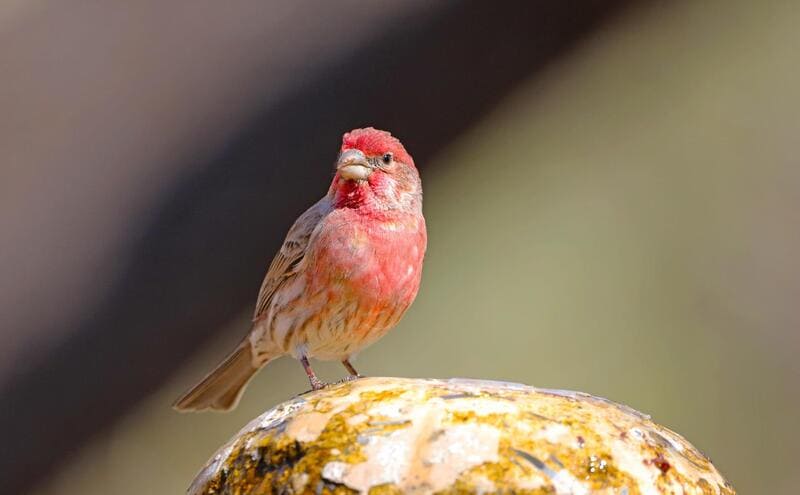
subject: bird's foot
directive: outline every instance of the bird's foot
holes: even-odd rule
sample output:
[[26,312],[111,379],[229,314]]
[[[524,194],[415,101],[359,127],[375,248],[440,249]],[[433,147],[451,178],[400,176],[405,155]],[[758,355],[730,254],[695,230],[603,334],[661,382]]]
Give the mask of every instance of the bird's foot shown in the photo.
[[353,375],[352,374],[343,378],[337,382],[335,383],[337,384],[346,383],[354,381],[364,377],[365,376],[359,374]]
[[315,376],[309,380],[312,388],[312,391],[315,391],[323,389],[331,385],[327,383],[320,380]]
[[332,384],[318,380],[316,382],[311,384],[312,388],[298,394],[294,397],[301,397],[326,388],[331,386]]
[[299,359],[304,368],[309,380],[310,384],[312,388],[311,391],[321,390],[329,385],[318,378],[309,364],[307,356],[301,354]]

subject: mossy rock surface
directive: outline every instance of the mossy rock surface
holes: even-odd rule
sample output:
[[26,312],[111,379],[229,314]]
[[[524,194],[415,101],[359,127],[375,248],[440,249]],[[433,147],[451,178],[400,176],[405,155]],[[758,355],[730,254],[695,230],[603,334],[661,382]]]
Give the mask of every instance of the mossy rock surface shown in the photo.
[[388,378],[366,378],[300,396],[273,408],[247,425],[209,461],[190,487],[189,494],[398,493],[491,493],[644,495],[657,494],[703,494],[734,495],[734,491],[708,459],[681,436],[652,422],[649,417],[622,405],[582,393],[535,388],[511,383],[459,379],[439,380]]

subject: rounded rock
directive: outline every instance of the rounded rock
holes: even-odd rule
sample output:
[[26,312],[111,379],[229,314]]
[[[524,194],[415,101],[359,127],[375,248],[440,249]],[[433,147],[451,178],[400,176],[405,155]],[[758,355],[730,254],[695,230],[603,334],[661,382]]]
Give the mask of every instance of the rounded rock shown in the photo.
[[300,396],[271,409],[250,423],[217,452],[192,483],[189,494],[348,493],[492,493],[648,495],[670,493],[732,495],[736,494],[708,459],[681,436],[651,421],[649,417],[625,406],[580,392],[540,389],[512,383],[457,379],[445,380],[386,378],[364,378]]

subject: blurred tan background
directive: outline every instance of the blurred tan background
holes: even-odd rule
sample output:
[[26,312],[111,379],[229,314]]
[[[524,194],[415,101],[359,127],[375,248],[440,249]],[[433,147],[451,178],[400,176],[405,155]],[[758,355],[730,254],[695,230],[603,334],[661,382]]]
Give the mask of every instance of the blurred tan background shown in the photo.
[[[355,364],[363,374],[429,377],[481,377],[584,391],[630,405],[680,433],[706,453],[740,493],[795,494],[800,482],[795,462],[800,456],[800,365],[799,300],[800,296],[800,168],[797,151],[800,132],[800,8],[792,1],[715,1],[648,4],[629,9],[590,33],[565,54],[517,87],[483,118],[422,166],[430,241],[421,291],[415,305],[395,331],[361,355]],[[180,493],[213,451],[255,415],[308,387],[300,365],[288,358],[269,365],[253,382],[237,410],[230,414],[178,415],[169,408],[171,401],[221,357],[246,330],[249,308],[163,386],[82,448],[34,492],[39,494]],[[343,375],[338,365],[316,363],[320,374],[331,381]]]

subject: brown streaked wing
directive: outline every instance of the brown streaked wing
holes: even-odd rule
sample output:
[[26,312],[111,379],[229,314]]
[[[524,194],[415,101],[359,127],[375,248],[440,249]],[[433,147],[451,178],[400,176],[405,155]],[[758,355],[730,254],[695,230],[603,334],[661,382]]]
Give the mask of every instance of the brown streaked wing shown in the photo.
[[326,196],[305,211],[295,222],[288,232],[283,244],[271,263],[261,286],[258,297],[253,317],[253,322],[262,317],[277,289],[287,280],[295,275],[308,247],[309,241],[315,229],[319,224],[321,219],[331,211],[330,201]]

